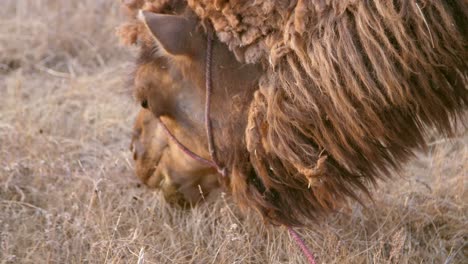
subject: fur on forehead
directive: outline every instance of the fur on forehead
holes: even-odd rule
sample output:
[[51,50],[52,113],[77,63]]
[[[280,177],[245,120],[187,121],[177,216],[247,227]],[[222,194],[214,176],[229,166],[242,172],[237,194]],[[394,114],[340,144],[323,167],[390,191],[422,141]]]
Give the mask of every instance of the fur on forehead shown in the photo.
[[134,94],[135,98],[139,101],[146,98],[150,89],[158,89],[171,86],[176,82],[184,80],[190,80],[197,76],[193,76],[193,68],[191,60],[184,58],[176,58],[172,56],[167,56],[162,52],[158,52],[159,48],[154,42],[151,46],[141,46],[135,65],[130,77],[130,86],[133,86]]

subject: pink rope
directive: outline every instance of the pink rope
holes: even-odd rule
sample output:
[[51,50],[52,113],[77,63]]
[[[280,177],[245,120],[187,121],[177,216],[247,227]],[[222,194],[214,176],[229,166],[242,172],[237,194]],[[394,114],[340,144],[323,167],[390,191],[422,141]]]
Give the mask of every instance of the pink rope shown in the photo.
[[287,227],[290,234],[294,239],[296,243],[301,249],[304,255],[307,257],[309,264],[316,264],[316,262],[313,254],[305,244],[305,243],[298,233],[292,228],[288,226],[289,227]]
[[166,133],[173,142],[187,155],[194,159],[211,167],[217,168],[216,167],[216,165],[211,161],[204,158],[193,152],[183,145],[170,131],[167,127],[162,121],[163,120],[159,120]]

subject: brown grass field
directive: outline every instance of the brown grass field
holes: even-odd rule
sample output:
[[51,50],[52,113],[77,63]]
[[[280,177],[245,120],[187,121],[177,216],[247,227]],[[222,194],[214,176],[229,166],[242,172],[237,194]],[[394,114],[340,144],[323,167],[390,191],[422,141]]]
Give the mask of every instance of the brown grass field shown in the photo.
[[[265,226],[255,212],[241,213],[226,194],[208,196],[206,203],[190,210],[182,210],[169,207],[159,192],[141,186],[133,174],[133,166],[129,146],[132,123],[138,108],[125,81],[131,68],[132,50],[122,47],[115,36],[115,28],[121,20],[118,0],[2,0],[0,11],[0,263],[305,263],[305,259],[291,239],[285,228]],[[406,166],[401,176],[381,184],[374,193],[375,202],[367,201],[364,206],[354,203],[318,224],[298,230],[321,263],[468,263],[468,132],[462,130],[456,138],[433,137],[429,148]]]

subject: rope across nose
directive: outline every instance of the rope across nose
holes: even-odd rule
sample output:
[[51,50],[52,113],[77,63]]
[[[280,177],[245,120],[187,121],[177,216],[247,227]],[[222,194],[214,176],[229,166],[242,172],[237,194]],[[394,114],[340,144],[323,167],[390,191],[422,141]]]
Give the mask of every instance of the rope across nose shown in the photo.
[[172,141],[187,155],[196,160],[208,166],[216,168],[216,166],[213,161],[206,159],[195,153],[189,149],[184,145],[174,136],[161,119],[159,119],[160,122],[165,132]]

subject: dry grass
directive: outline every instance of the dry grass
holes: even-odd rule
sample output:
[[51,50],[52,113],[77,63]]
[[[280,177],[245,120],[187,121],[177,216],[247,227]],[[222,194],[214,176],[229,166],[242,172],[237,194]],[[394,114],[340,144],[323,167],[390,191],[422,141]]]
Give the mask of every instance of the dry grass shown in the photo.
[[[195,209],[183,211],[167,207],[159,193],[139,186],[133,175],[130,154],[128,150],[130,127],[138,107],[130,98],[124,83],[129,66],[129,52],[119,46],[113,32],[119,20],[117,0],[83,0],[77,1],[55,0],[2,0],[0,17],[0,263],[301,263],[305,260],[291,240],[286,229],[262,226],[256,213],[240,214],[227,195],[219,195]],[[463,133],[459,138],[452,140],[439,139],[405,169],[404,178],[383,184],[375,194],[376,200],[365,208],[357,204],[335,214],[319,225],[299,230],[322,263],[468,263],[468,197],[467,192],[468,162],[468,133]]]

